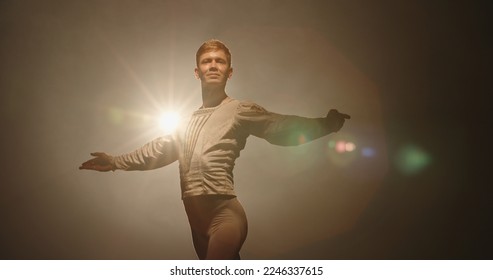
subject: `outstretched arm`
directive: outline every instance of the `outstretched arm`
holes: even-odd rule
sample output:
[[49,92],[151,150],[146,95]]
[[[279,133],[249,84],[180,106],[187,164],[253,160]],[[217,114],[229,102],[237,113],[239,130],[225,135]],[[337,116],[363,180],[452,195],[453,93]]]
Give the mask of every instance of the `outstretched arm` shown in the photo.
[[334,109],[330,110],[325,118],[309,118],[291,115],[283,115],[270,112],[255,103],[243,102],[238,109],[238,120],[241,125],[246,127],[250,134],[257,136],[266,140],[270,143],[283,146],[295,146],[317,139],[330,133],[339,131],[344,124],[345,120],[350,118],[349,115],[341,113]]
[[146,144],[140,148],[132,152],[117,156],[112,156],[102,152],[90,153],[95,157],[87,161],[82,164],[78,169],[83,169],[101,171],[109,171],[118,169],[125,170],[149,170],[159,168],[178,160],[178,150],[172,136],[165,136],[156,139]]

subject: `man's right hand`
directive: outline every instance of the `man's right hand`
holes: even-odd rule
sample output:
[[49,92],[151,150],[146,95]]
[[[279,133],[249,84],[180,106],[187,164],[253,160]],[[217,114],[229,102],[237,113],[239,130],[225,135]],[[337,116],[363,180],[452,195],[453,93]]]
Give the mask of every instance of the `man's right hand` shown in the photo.
[[80,169],[94,170],[104,172],[110,171],[114,171],[116,168],[114,165],[113,157],[112,156],[102,152],[95,152],[90,154],[95,157],[83,163],[82,164],[79,168]]

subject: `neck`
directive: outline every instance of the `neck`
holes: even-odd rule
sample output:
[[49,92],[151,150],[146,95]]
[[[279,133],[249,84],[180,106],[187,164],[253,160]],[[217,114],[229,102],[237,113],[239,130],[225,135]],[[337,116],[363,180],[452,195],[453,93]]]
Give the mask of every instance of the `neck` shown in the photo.
[[202,107],[204,108],[215,107],[221,104],[228,97],[225,91],[225,87],[214,88],[206,87],[202,87],[202,99],[203,103]]

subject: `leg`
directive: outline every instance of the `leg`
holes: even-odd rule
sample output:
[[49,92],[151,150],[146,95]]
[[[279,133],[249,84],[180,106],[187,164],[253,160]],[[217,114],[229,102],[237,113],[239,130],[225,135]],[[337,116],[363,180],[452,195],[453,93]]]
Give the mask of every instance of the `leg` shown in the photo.
[[208,246],[209,242],[209,238],[205,235],[199,233],[193,230],[192,231],[192,236],[194,248],[199,259],[202,260],[206,259]]
[[247,236],[247,220],[243,208],[236,198],[232,198],[225,202],[213,218],[209,231],[209,241],[206,259],[240,259],[239,252]]
[[199,259],[239,259],[239,252],[246,238],[247,232],[247,218],[241,205],[235,197],[227,196],[217,196],[200,196],[184,199],[184,204],[191,228],[193,241],[195,250]]

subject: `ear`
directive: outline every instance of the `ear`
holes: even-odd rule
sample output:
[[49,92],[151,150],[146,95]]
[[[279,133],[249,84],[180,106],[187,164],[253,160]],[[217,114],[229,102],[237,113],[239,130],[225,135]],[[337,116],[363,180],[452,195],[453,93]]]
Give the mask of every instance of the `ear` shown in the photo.
[[199,72],[198,68],[195,68],[194,70],[194,74],[197,80],[198,79],[199,80],[200,79]]
[[232,77],[233,73],[233,68],[230,68],[229,71],[228,75],[228,79]]

